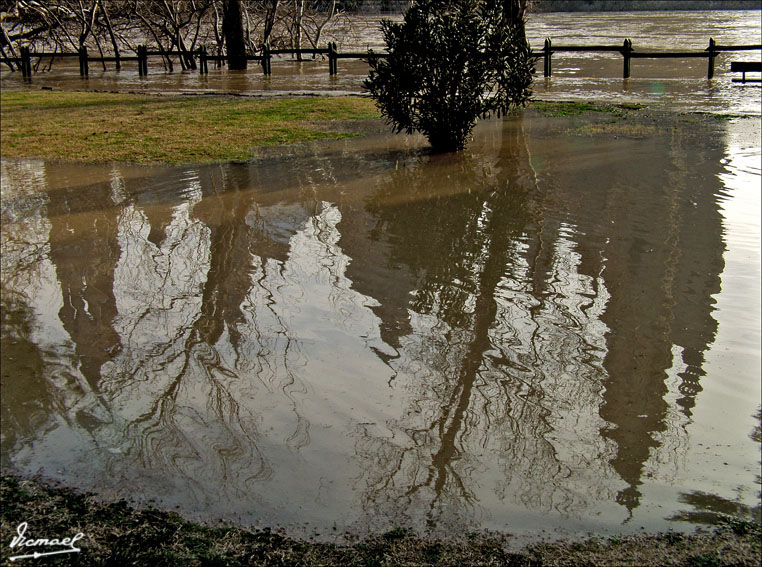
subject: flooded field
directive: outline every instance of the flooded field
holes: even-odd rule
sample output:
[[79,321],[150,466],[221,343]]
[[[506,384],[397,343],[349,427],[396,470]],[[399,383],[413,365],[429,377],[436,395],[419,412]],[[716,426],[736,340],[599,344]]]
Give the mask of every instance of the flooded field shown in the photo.
[[171,168],[2,160],[2,464],[26,474],[37,474],[111,498],[128,498],[200,518],[223,518],[255,526],[281,526],[294,535],[330,538],[403,526],[438,535],[493,529],[525,536],[691,529],[728,513],[748,519],[759,516],[760,416],[760,120],[613,120],[610,115],[557,118],[531,111],[479,125],[474,142],[462,155],[431,156],[422,138],[381,135],[266,152],[250,163]]
[[[760,58],[756,51],[719,56],[715,80],[706,80],[706,60],[632,61],[633,79],[621,79],[621,56],[556,54],[552,79],[536,78],[536,97],[649,105],[632,121],[606,113],[550,118],[534,109],[478,125],[473,143],[460,155],[432,156],[421,138],[375,133],[359,138],[260,151],[252,162],[170,168],[1,160],[2,199],[2,468],[61,481],[108,498],[125,498],[181,512],[189,518],[221,518],[261,527],[282,526],[289,534],[331,539],[401,526],[436,535],[493,529],[528,537],[691,529],[726,515],[760,519],[760,87],[732,83],[728,61]],[[18,73],[0,72],[2,88],[75,88],[145,92],[267,94],[360,91],[368,66],[341,60],[338,77],[328,77],[327,62],[273,62],[273,77],[211,69],[208,76],[179,72],[97,71],[85,80],[59,62],[24,86]],[[704,49],[711,35],[720,45],[760,43],[759,12],[536,14],[529,21],[530,44],[619,43],[628,36],[636,49]],[[372,19],[364,35],[345,48],[381,47]],[[750,116],[729,119],[658,113],[664,109]]]
[[[760,111],[760,89],[733,83],[738,74],[730,74],[730,61],[760,60],[760,50],[721,53],[717,59],[715,80],[707,81],[707,60],[703,58],[685,59],[633,59],[631,79],[622,79],[623,57],[614,53],[561,53],[553,55],[553,76],[549,80],[542,77],[542,60],[538,61],[534,95],[540,99],[600,100],[638,102],[683,110],[697,108],[718,113],[732,112],[758,115]],[[77,59],[55,61],[49,72],[34,73],[31,88],[49,87],[53,88],[160,93],[226,93],[260,96],[294,93],[359,93],[369,70],[367,64],[357,60],[340,60],[338,76],[329,76],[327,58],[299,63],[285,57],[272,61],[272,76],[266,78],[257,62],[250,62],[250,70],[243,72],[210,69],[209,75],[201,76],[195,71],[166,73],[159,58],[151,58],[148,77],[138,77],[137,63],[128,63],[120,73],[110,68],[105,72],[95,63],[91,63],[89,79],[80,79]],[[547,13],[529,15],[527,29],[528,40],[535,51],[541,51],[545,37],[552,38],[554,45],[621,45],[625,38],[630,38],[636,51],[699,51],[707,48],[710,36],[720,45],[762,44],[762,28],[758,11],[662,12]],[[357,17],[352,36],[337,36],[340,51],[383,50],[384,44],[379,28],[380,16]],[[0,82],[4,88],[20,88],[24,83],[19,73],[10,73],[4,65],[0,70]],[[46,69],[49,62],[45,60],[39,69]],[[325,41],[333,37],[329,28]]]

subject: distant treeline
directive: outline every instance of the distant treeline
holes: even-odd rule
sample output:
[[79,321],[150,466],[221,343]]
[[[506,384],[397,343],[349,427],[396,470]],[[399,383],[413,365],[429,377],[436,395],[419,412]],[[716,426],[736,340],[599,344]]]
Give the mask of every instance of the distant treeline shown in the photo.
[[651,10],[655,11],[664,10],[736,10],[743,9],[747,10],[762,9],[762,0],[530,0],[531,10],[535,12],[605,11],[642,11]]

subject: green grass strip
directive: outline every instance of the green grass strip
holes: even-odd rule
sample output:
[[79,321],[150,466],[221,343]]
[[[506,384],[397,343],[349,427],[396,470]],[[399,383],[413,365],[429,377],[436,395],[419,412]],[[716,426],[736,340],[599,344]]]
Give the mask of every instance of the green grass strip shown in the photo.
[[244,160],[250,158],[255,147],[297,143],[321,139],[348,137],[354,134],[337,131],[331,121],[372,119],[380,117],[372,100],[359,97],[301,97],[256,99],[235,97],[181,96],[175,97],[83,92],[2,90],[0,94],[0,141],[3,157],[34,157],[81,162],[106,162],[119,161],[149,164],[171,164]]

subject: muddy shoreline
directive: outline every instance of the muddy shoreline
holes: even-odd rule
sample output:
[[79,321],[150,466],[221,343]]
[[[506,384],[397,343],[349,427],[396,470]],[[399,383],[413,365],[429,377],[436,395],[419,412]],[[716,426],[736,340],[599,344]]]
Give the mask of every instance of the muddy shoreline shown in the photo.
[[[360,540],[348,534],[342,544],[296,540],[270,529],[251,530],[224,523],[192,523],[173,513],[150,508],[136,509],[127,502],[99,503],[91,496],[40,481],[3,474],[0,486],[2,509],[0,517],[4,543],[19,533],[31,537],[62,538],[81,534],[77,550],[60,559],[60,565],[303,565],[307,566],[330,565],[453,565],[551,566],[580,565],[609,566],[615,565],[668,566],[756,566],[762,557],[762,531],[759,524],[729,518],[712,529],[698,529],[692,535],[672,532],[631,536],[552,541],[532,544],[520,549],[510,548],[510,534],[477,533],[457,534],[447,541],[418,537],[400,528]],[[0,554],[4,562],[32,549],[5,544]],[[43,551],[68,549],[64,546],[52,546]]]

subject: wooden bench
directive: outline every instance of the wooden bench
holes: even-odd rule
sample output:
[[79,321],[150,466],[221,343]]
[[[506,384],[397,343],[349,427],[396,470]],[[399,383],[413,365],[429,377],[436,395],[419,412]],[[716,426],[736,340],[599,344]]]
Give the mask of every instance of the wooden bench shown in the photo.
[[[731,72],[742,72],[742,79],[734,79],[733,82],[747,82],[746,75],[747,72],[762,72],[762,62],[758,61],[746,62],[739,62],[735,61],[731,63]],[[759,82],[761,79],[748,79],[748,81]]]

